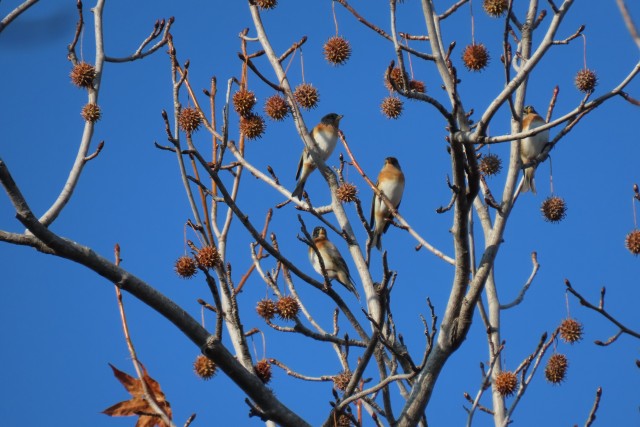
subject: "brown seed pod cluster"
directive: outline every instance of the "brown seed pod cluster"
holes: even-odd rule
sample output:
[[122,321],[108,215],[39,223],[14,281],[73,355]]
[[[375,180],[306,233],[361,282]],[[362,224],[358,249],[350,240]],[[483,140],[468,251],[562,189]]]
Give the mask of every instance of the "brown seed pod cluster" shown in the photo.
[[214,377],[217,371],[217,367],[215,363],[204,355],[199,355],[196,359],[193,365],[194,370],[197,376],[205,380],[208,380]]
[[565,355],[557,353],[552,355],[549,359],[545,368],[545,376],[548,381],[554,384],[560,384],[565,378],[568,365],[568,361]]
[[627,234],[625,241],[625,244],[627,248],[632,254],[636,255],[640,255],[640,230],[636,229]]
[[567,209],[565,201],[561,198],[556,196],[551,196],[546,199],[542,202],[541,210],[546,221],[554,223],[560,222],[565,218]]
[[501,171],[502,166],[502,162],[499,156],[490,153],[482,157],[479,163],[479,169],[481,173],[485,176],[493,176],[497,174]]
[[249,115],[253,108],[256,103],[256,98],[254,92],[243,88],[234,93],[232,100],[233,100],[234,109],[241,117],[245,117]]
[[349,42],[345,38],[338,36],[334,36],[329,39],[324,45],[323,49],[325,58],[330,64],[335,66],[342,65],[348,60],[351,55],[351,48]]
[[268,298],[264,298],[257,303],[256,310],[259,316],[268,321],[272,320],[273,318],[278,312],[277,306],[275,301]]
[[575,85],[578,90],[584,93],[588,93],[593,92],[597,84],[597,77],[596,73],[592,70],[586,68],[579,71],[578,72],[575,77],[574,82]]
[[101,117],[101,112],[100,108],[97,104],[93,103],[88,103],[82,108],[81,114],[85,121],[94,123],[98,121]]
[[582,339],[583,331],[583,327],[581,323],[574,319],[570,318],[565,318],[562,322],[559,329],[561,339],[567,343],[572,344],[576,343]]
[[485,11],[489,16],[494,17],[499,17],[503,15],[507,11],[508,7],[508,0],[483,0],[483,7]]
[[270,363],[266,359],[262,359],[255,364],[254,368],[258,377],[264,384],[269,383],[272,377],[272,372]]
[[419,93],[426,93],[426,87],[425,83],[419,80],[410,80],[409,85],[411,90],[415,91]]
[[192,278],[197,272],[197,268],[195,260],[192,257],[184,255],[186,256],[182,256],[176,260],[174,268],[175,271],[181,278],[188,279]]
[[71,82],[76,86],[82,88],[86,88],[91,86],[96,76],[96,70],[94,66],[85,62],[78,62],[73,68],[70,74]]
[[384,81],[385,87],[390,91],[395,91],[394,86],[389,82],[391,81],[400,89],[404,89],[404,85],[402,77],[402,70],[398,67],[394,67],[387,73],[385,70]]
[[346,203],[354,202],[357,198],[357,193],[358,191],[356,186],[350,183],[345,182],[337,188],[336,192],[336,196],[341,202]]
[[197,264],[200,268],[207,269],[215,267],[221,261],[219,252],[216,247],[210,246],[205,246],[198,251],[195,256]]
[[285,119],[288,115],[290,111],[289,106],[286,101],[282,96],[276,94],[268,98],[265,103],[264,110],[268,117],[275,121],[281,121]]
[[380,106],[382,112],[387,118],[392,119],[398,119],[401,115],[403,111],[404,106],[402,100],[395,96],[389,96],[384,98]]
[[264,133],[266,128],[266,124],[263,118],[259,115],[250,112],[247,116],[241,117],[240,122],[240,132],[245,135],[246,138],[251,140],[261,138]]
[[277,312],[280,318],[284,320],[290,320],[294,319],[297,315],[300,309],[299,305],[295,298],[291,296],[284,296],[278,300],[277,305]]
[[338,427],[350,427],[352,424],[350,417],[346,414],[343,413],[336,416],[338,417],[335,420],[335,426]]
[[336,389],[343,391],[345,390],[350,380],[352,375],[351,372],[345,371],[344,371],[334,376],[333,375],[332,380]]
[[178,117],[178,125],[182,130],[188,134],[198,130],[198,129],[202,123],[202,119],[199,113],[196,109],[191,107],[188,107],[181,110]]
[[309,110],[316,108],[319,101],[319,95],[317,89],[310,84],[304,83],[298,85],[294,91],[294,97],[297,103],[304,109]]
[[262,9],[272,9],[276,7],[277,5],[277,0],[255,0],[255,3]]
[[502,371],[495,377],[494,382],[495,387],[498,392],[501,396],[506,397],[513,395],[515,393],[518,383],[518,381],[516,373],[509,371]]
[[469,45],[464,49],[462,58],[465,66],[468,70],[473,71],[481,71],[488,65],[490,58],[487,48],[481,43],[477,44],[473,44]]

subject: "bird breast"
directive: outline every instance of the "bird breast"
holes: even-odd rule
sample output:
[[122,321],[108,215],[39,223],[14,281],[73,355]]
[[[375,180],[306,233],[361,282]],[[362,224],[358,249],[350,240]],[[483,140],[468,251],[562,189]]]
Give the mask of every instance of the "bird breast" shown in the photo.
[[332,153],[336,146],[337,142],[337,133],[333,130],[322,130],[314,132],[314,139],[323,157],[323,160],[326,160]]
[[[527,137],[522,140],[521,149],[521,157],[524,159],[530,160],[536,157],[542,150],[549,139],[549,130],[545,130],[533,136]],[[534,129],[545,124],[544,121],[538,120],[539,121],[534,121],[529,125],[529,130]]]

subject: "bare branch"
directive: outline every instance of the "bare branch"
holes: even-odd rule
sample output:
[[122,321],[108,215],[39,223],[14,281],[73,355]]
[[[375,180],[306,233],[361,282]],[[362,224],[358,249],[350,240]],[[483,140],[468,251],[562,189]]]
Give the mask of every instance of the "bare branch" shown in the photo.
[[15,19],[40,0],[26,0],[5,16],[0,22],[0,33]]

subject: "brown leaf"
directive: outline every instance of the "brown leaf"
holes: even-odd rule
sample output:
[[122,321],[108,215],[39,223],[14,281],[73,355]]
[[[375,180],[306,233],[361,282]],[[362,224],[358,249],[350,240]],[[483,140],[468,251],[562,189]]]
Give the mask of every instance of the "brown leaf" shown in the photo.
[[[129,400],[120,402],[104,410],[103,413],[110,416],[139,416],[135,427],[152,427],[157,426],[164,427],[168,427],[162,420],[160,416],[155,413],[145,398],[144,389],[141,380],[133,377],[109,364],[112,369],[115,376],[132,396]],[[170,405],[160,387],[160,384],[148,375],[145,367],[141,364],[143,371],[143,378],[151,397],[166,414],[171,420],[172,414]]]

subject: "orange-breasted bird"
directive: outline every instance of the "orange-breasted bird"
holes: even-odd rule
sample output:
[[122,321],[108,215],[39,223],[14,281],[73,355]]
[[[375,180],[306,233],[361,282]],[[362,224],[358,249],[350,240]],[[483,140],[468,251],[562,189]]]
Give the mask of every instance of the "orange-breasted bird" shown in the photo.
[[[310,135],[316,143],[323,161],[327,160],[335,149],[337,143],[339,124],[343,116],[335,113],[331,113],[326,115],[321,119],[320,123],[315,126],[310,133]],[[297,170],[296,175],[297,184],[292,193],[292,197],[296,197],[300,200],[307,178],[317,167],[308,149],[305,147],[300,159]]]
[[[376,186],[390,201],[393,206],[397,209],[400,205],[405,185],[405,178],[397,159],[394,157],[386,157],[384,165],[378,176]],[[392,215],[390,210],[380,197],[374,196],[372,201],[370,225],[373,233],[372,244],[381,251],[381,235],[386,232],[390,225],[390,220]]]
[[[525,138],[520,141],[520,157],[523,165],[531,162],[540,154],[549,140],[549,129],[532,136]],[[532,106],[526,106],[523,110],[524,115],[521,129],[525,132],[546,124],[545,120],[540,116]],[[524,181],[521,191],[526,192],[530,190],[536,195],[536,191],[534,177],[536,166],[532,166],[524,169]]]
[[[349,272],[347,264],[334,244],[328,240],[325,228],[319,226],[314,228],[312,236],[315,245],[322,258],[328,279],[336,279],[346,288],[355,294],[358,299],[360,299],[359,295],[356,289],[355,284]],[[309,259],[315,271],[322,275],[322,269],[317,255],[311,245],[308,250]]]

